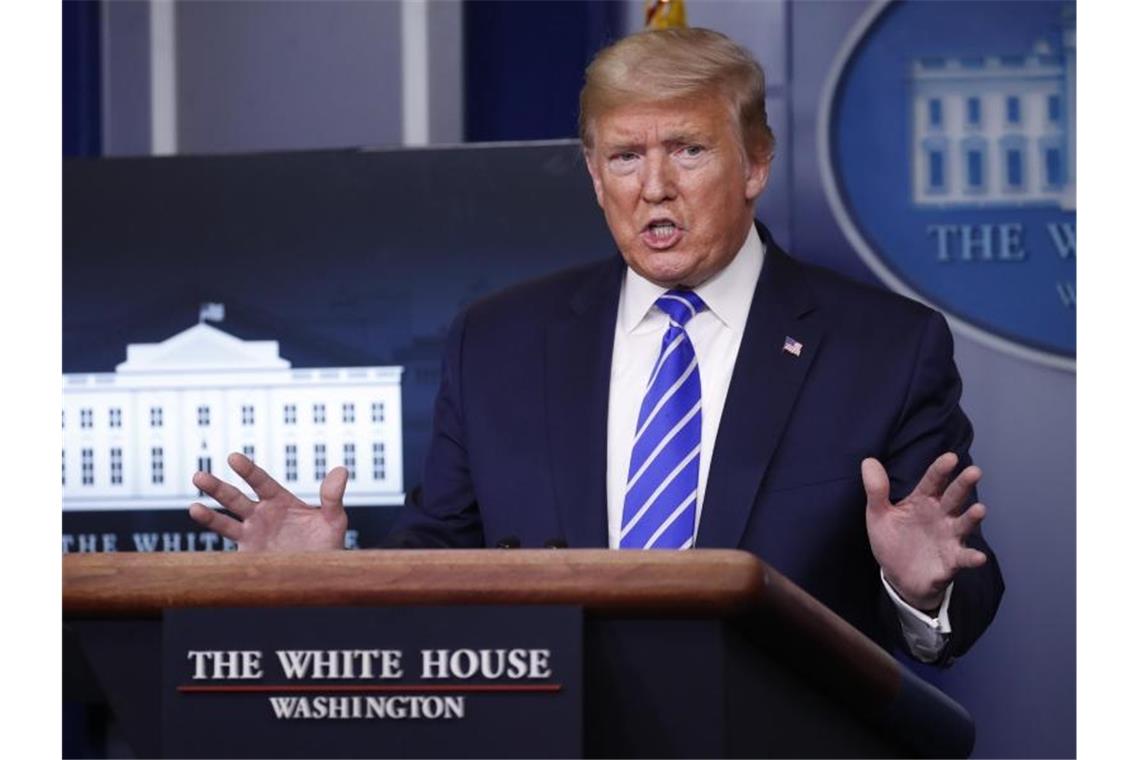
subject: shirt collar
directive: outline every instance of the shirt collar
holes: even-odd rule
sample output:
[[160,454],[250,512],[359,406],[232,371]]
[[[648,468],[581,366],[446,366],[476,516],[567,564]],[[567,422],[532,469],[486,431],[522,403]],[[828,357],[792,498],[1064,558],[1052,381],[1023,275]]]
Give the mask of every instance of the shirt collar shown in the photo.
[[[727,266],[693,290],[708,306],[709,311],[729,328],[743,332],[766,251],[753,224],[740,250]],[[626,332],[632,332],[645,320],[656,301],[667,289],[653,283],[627,267],[622,289],[619,325]]]

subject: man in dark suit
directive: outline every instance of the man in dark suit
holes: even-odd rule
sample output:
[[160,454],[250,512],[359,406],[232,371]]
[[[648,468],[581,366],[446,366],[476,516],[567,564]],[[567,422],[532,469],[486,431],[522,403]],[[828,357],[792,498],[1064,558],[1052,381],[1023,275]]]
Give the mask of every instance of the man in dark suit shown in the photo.
[[[765,117],[763,73],[748,53],[719,33],[686,29],[640,33],[603,50],[588,69],[581,105],[581,136],[594,189],[621,256],[520,286],[470,306],[450,330],[422,491],[413,493],[387,542],[393,546],[481,547],[507,540],[525,546],[644,548],[733,547],[753,551],[883,645],[898,644],[923,661],[946,663],[966,650],[993,618],[1004,586],[994,556],[977,529],[986,511],[973,494],[982,473],[968,461],[972,428],[959,407],[960,385],[945,320],[925,306],[793,261],[753,219],[754,205],[766,185],[774,142]],[[197,473],[194,484],[243,518],[241,522],[193,504],[192,517],[248,548],[337,548],[345,531],[343,468],[332,470],[321,489],[322,510],[309,510],[246,458],[234,454],[229,462],[262,499],[254,503],[209,474]]]

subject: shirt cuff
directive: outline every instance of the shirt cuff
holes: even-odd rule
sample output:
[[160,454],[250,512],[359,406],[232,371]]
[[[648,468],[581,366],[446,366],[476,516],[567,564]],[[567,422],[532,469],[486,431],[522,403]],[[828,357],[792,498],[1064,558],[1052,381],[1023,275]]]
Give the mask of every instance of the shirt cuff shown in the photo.
[[904,639],[911,653],[922,662],[931,663],[938,659],[947,643],[951,629],[948,612],[953,586],[953,582],[948,586],[936,617],[932,617],[918,610],[903,600],[886,579],[880,568],[881,581],[897,611]]

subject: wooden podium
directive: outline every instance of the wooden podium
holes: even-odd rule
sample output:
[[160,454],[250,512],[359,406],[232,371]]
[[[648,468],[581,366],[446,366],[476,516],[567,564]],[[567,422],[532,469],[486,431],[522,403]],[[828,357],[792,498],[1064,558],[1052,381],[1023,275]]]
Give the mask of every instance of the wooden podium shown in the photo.
[[[722,550],[675,552],[546,549],[547,550],[363,551],[296,554],[201,553],[68,555],[63,558],[64,694],[106,701],[138,756],[160,755],[161,617],[164,610],[189,608],[338,607],[560,605],[583,609],[582,746],[586,756],[967,757],[974,743],[973,721],[961,706],[919,679],[861,633],[750,553]],[[470,755],[469,748],[456,747],[452,756]]]

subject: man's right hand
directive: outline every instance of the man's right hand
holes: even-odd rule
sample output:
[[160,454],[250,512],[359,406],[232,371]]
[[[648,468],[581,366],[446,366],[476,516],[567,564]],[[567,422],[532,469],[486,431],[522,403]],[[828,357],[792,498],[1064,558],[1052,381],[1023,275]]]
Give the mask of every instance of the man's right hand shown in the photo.
[[198,503],[190,504],[190,516],[198,523],[237,543],[239,551],[307,551],[343,549],[348,520],[342,503],[348,476],[346,468],[336,467],[328,472],[320,488],[321,508],[315,508],[303,502],[277,482],[248,458],[238,453],[231,453],[227,459],[228,464],[254,491],[260,501],[251,500],[235,487],[208,473],[198,471],[193,477],[193,484],[242,519],[237,520]]

